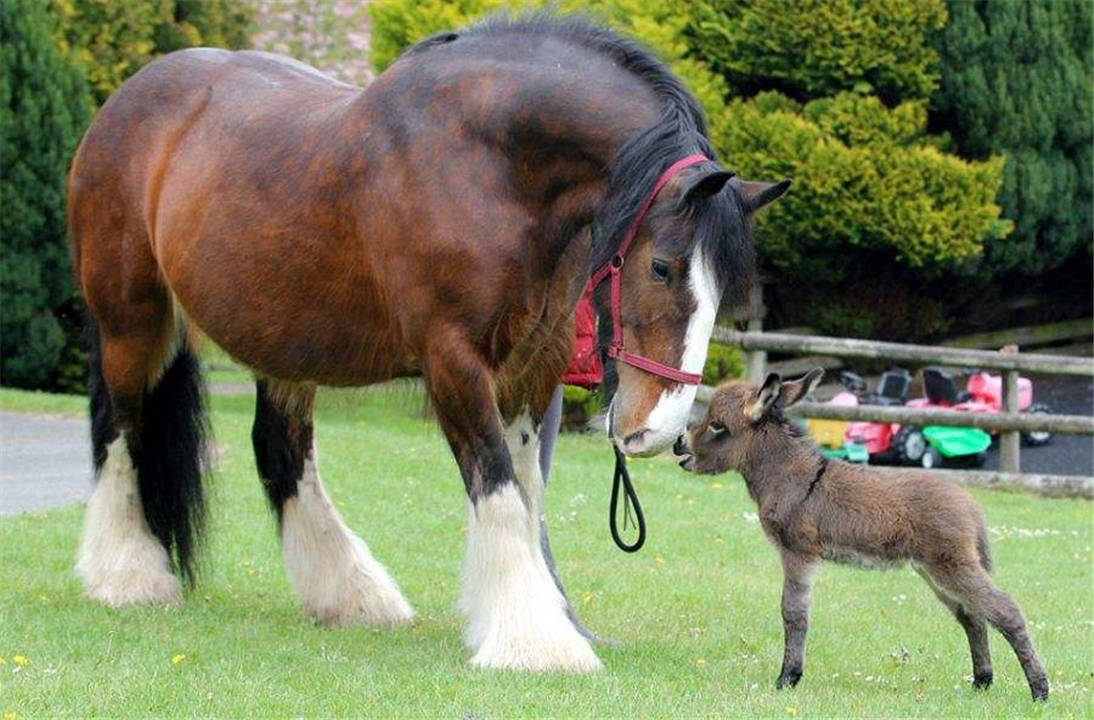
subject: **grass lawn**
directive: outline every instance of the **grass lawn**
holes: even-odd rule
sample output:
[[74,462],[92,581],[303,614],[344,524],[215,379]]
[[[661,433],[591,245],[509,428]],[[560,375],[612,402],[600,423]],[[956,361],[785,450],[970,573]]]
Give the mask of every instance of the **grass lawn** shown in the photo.
[[[1001,636],[992,632],[996,685],[986,692],[974,692],[965,634],[912,570],[871,573],[827,565],[817,581],[805,676],[796,691],[774,691],[782,649],[778,555],[765,542],[739,477],[699,478],[682,473],[666,458],[631,463],[651,530],[646,547],[634,556],[616,551],[605,525],[613,456],[602,437],[566,436],[559,441],[547,506],[555,554],[578,612],[592,628],[622,644],[598,649],[607,668],[588,677],[477,671],[467,667],[456,606],[466,503],[457,469],[436,426],[422,419],[420,399],[411,385],[391,390],[320,394],[317,437],[324,480],[346,518],[395,576],[420,617],[412,626],[392,632],[317,627],[302,616],[289,587],[275,532],[255,471],[249,437],[253,400],[249,397],[213,398],[213,423],[221,461],[212,481],[211,530],[203,578],[181,608],[111,610],[84,600],[72,567],[83,508],[76,506],[0,522],[0,716],[180,716],[627,717],[815,716],[1084,717],[1094,715],[1094,565],[1091,503],[976,490],[993,531],[997,582],[1022,605],[1053,684],[1048,704],[1033,706],[1019,664]],[[71,413],[83,400],[3,391],[0,409]]]

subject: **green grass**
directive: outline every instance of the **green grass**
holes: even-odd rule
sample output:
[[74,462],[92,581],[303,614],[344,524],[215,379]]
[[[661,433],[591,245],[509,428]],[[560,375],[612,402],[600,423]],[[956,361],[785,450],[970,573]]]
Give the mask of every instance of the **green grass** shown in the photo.
[[[321,395],[317,423],[322,473],[343,514],[397,578],[420,617],[411,627],[390,632],[317,627],[302,616],[289,587],[270,515],[256,478],[249,440],[253,401],[249,397],[215,398],[213,420],[221,464],[212,481],[212,521],[205,575],[182,608],[110,610],[83,599],[71,566],[82,519],[80,506],[0,521],[0,714],[17,716],[174,716],[627,717],[817,716],[1090,717],[1094,709],[1094,582],[1091,503],[976,491],[995,532],[996,579],[1022,605],[1054,686],[1049,703],[1033,706],[1017,660],[998,633],[991,636],[997,684],[985,693],[970,689],[967,645],[962,630],[910,569],[874,574],[828,565],[817,580],[805,676],[796,691],[774,691],[782,647],[778,558],[763,538],[743,486],[737,477],[699,478],[683,474],[665,458],[631,464],[651,528],[647,546],[635,556],[614,549],[605,523],[612,464],[610,449],[600,437],[566,436],[559,443],[547,511],[556,556],[577,610],[592,628],[623,644],[599,649],[606,670],[589,676],[476,671],[467,667],[456,610],[465,507],[461,480],[439,431],[422,417],[414,389]],[[83,407],[83,401],[7,391],[0,393],[2,409],[61,411]]]

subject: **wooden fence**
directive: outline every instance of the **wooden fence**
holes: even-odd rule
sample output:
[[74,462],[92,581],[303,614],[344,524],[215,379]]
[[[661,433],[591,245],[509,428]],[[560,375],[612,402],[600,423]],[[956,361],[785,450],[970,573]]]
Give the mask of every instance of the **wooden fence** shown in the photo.
[[[1094,497],[1094,478],[1083,476],[1020,475],[1020,433],[1034,431],[1094,435],[1094,418],[1087,416],[1035,414],[1019,414],[1018,409],[1018,377],[1021,372],[1094,377],[1094,359],[1087,358],[1018,353],[1016,347],[1010,346],[998,352],[943,346],[928,346],[841,338],[761,332],[759,322],[750,322],[747,333],[717,326],[711,340],[744,349],[747,355],[746,367],[749,378],[761,382],[765,373],[766,353],[770,351],[792,354],[815,354],[847,358],[892,360],[917,365],[937,365],[995,370],[1003,373],[1003,412],[978,414],[935,408],[888,407],[865,405],[843,407],[814,403],[801,403],[794,410],[803,417],[858,421],[895,422],[922,425],[942,425],[980,428],[1000,431],[1000,472],[952,471],[947,472],[956,481],[985,486],[1035,489],[1043,494]],[[699,400],[709,398],[712,388],[701,388]]]

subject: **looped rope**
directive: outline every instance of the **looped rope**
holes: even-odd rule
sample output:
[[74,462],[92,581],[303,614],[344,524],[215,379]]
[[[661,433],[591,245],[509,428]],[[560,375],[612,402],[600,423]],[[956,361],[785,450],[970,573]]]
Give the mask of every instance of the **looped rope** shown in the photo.
[[[631,553],[635,552],[643,546],[646,538],[646,525],[643,512],[636,492],[629,476],[624,456],[618,448],[613,446],[616,462],[610,504],[609,521],[612,537],[617,546],[623,551]],[[629,545],[622,537],[618,527],[618,507],[619,493],[621,484],[624,492],[623,530],[627,530],[628,522],[636,526],[638,533],[637,539]]]

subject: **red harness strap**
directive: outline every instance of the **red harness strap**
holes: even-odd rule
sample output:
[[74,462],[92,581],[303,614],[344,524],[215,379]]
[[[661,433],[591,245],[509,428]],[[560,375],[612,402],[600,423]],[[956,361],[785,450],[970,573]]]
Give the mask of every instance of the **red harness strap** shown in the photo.
[[610,296],[611,321],[613,326],[611,343],[607,350],[608,356],[645,371],[684,384],[700,384],[701,374],[690,373],[662,364],[647,357],[627,352],[623,346],[621,315],[621,270],[641,224],[645,216],[660,190],[673,176],[686,167],[709,161],[707,157],[698,154],[685,157],[675,162],[661,174],[626,230],[616,252],[611,259],[593,273],[586,288],[586,293],[591,294],[597,285],[610,275],[611,279]]

